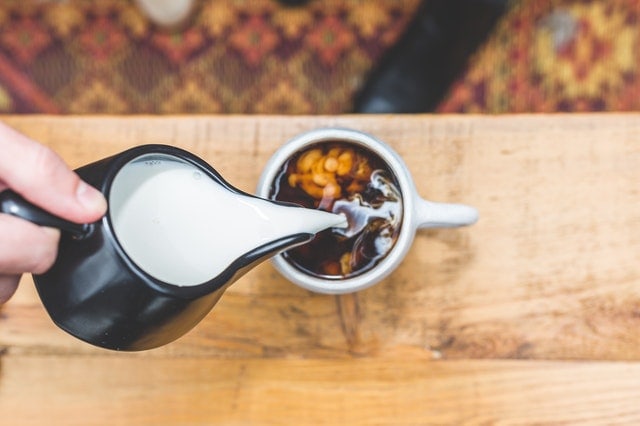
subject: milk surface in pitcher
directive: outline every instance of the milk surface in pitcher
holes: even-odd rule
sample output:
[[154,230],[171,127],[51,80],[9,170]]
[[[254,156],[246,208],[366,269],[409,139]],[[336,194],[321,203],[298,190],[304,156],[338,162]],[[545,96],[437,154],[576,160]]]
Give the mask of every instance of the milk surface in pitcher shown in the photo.
[[161,281],[178,286],[191,286],[204,283],[217,276],[239,257],[257,247],[283,237],[299,233],[316,233],[324,229],[345,223],[343,218],[315,210],[278,206],[269,201],[235,193],[228,190],[194,165],[170,156],[154,154],[137,159],[123,167],[115,177],[109,194],[110,216],[116,237],[131,260],[147,273]]

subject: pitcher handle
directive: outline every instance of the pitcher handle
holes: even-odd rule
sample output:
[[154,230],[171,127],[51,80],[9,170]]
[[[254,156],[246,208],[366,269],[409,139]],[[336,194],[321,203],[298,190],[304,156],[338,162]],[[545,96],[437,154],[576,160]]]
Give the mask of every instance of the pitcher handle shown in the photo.
[[479,216],[477,209],[468,205],[460,204],[443,203],[428,201],[418,197],[416,204],[417,222],[419,228],[446,228],[470,225],[476,222]]
[[11,190],[0,191],[0,213],[12,215],[31,222],[41,226],[53,227],[69,233],[76,239],[83,239],[89,236],[93,229],[93,224],[78,224],[62,219],[47,212],[25,200],[22,196]]

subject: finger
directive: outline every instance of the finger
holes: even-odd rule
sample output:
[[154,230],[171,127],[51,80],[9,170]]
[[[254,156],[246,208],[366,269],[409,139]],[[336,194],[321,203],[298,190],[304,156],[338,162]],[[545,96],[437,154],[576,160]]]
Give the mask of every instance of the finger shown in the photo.
[[5,214],[0,214],[0,257],[0,274],[11,275],[27,272],[39,274],[47,271],[53,264],[57,255],[57,250],[60,234],[58,230],[38,226],[24,220]]
[[77,174],[70,170],[61,158],[51,149],[32,140],[10,128],[0,123],[0,184],[11,188],[20,194],[26,199],[53,214],[74,222],[83,223],[97,221],[105,212],[107,207],[105,199],[99,191],[82,181]]
[[4,275],[0,274],[0,305],[1,305],[8,301],[12,297],[16,290],[18,286],[20,275]]

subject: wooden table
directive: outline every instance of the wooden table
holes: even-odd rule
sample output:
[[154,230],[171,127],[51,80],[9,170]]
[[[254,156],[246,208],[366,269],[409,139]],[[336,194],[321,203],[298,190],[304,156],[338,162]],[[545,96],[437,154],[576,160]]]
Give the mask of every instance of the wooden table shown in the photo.
[[281,278],[266,262],[234,284],[207,318],[184,338],[164,347],[143,353],[118,353],[91,347],[57,329],[46,315],[27,276],[15,297],[0,310],[0,424],[7,425],[119,425],[280,424],[284,425],[565,424],[640,424],[640,114],[601,115],[256,117],[225,116],[159,117],[3,117],[5,122],[57,150],[73,168],[138,144],[163,143],[181,146],[205,158],[234,185],[252,193],[263,165],[283,141],[304,130],[325,126],[344,126],[366,131],[390,143],[405,159],[423,196],[432,200],[468,203],[477,207],[482,215],[476,226],[460,229],[420,231],[404,264],[387,280],[368,290],[338,297],[308,293]]

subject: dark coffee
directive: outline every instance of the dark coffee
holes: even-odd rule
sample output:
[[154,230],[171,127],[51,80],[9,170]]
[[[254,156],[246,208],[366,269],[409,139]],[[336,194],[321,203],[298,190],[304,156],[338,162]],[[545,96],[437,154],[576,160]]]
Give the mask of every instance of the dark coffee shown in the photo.
[[279,170],[270,193],[271,199],[296,203],[305,207],[345,214],[350,222],[347,229],[334,228],[321,232],[309,243],[285,252],[282,256],[296,268],[310,275],[328,279],[342,279],[356,276],[370,270],[390,252],[396,242],[402,222],[402,197],[397,179],[388,166],[377,154],[357,144],[337,140],[317,143],[309,146],[293,155]]

